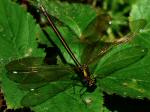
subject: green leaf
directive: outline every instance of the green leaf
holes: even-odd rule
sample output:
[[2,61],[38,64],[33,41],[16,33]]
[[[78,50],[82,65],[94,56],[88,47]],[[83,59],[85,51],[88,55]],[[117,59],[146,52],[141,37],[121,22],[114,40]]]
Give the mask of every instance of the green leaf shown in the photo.
[[134,6],[133,4],[132,10],[130,14],[131,18],[130,16],[130,20],[145,19],[147,21],[147,25],[144,27],[145,28],[140,30],[140,35],[137,36],[135,40],[135,43],[138,44],[139,44],[148,48],[150,48],[149,45],[150,45],[149,41],[150,43],[149,39],[150,41],[150,21],[149,23],[150,19],[149,18],[150,14],[149,9],[150,1],[146,0],[140,1],[141,0],[137,0],[136,4]]
[[44,36],[41,31],[39,25],[38,26],[32,16],[28,13],[20,6],[15,3],[14,3],[9,0],[1,0],[0,3],[0,15],[1,13],[0,20],[0,56],[1,62],[0,77],[2,77],[2,88],[5,95],[5,98],[7,102],[7,107],[10,108],[15,108],[20,107],[20,101],[25,92],[24,91],[20,91],[17,87],[17,84],[7,79],[5,75],[6,73],[4,69],[4,65],[10,61],[14,59],[17,59],[21,57],[30,56],[43,56],[44,54],[42,50],[38,49],[37,50],[37,45],[36,38],[38,38],[38,36]]
[[150,17],[149,19],[150,13],[149,12],[150,6],[149,8],[150,1],[149,0],[145,0],[141,1],[142,0],[137,0],[135,4],[133,4],[132,9],[130,15],[130,17],[131,15],[130,20],[145,19],[148,21],[149,21]]
[[[0,58],[5,58],[7,59],[11,57],[12,58],[16,58],[26,56],[42,54],[42,51],[38,49],[37,48],[36,37],[37,39],[41,32],[38,25],[37,26],[34,19],[33,21],[33,17],[27,13],[19,6],[18,6],[14,3],[9,3],[11,2],[6,0],[2,0],[0,3],[0,11],[1,15],[0,20],[0,39],[1,43],[0,46],[1,50],[0,48],[1,55],[0,53]],[[4,50],[5,48],[5,52]]]

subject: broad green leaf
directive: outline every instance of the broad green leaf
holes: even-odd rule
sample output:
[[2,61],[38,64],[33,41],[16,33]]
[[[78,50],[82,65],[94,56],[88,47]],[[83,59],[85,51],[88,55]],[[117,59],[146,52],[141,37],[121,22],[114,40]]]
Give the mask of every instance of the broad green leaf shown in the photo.
[[[0,21],[0,42],[1,40],[0,49],[1,54],[0,56],[1,60],[3,58],[9,59],[10,57],[15,59],[16,58],[26,56],[34,55],[38,55],[39,53],[39,56],[42,55],[42,51],[38,49],[37,48],[36,38],[38,38],[38,36],[41,36],[41,30],[40,30],[38,25],[35,22],[35,21],[31,15],[27,13],[22,9],[14,3],[8,3],[11,2],[6,0],[2,0],[0,4],[0,14],[1,12]],[[19,19],[18,17],[19,15]]]
[[147,24],[145,28],[140,30],[140,35],[137,36],[136,39],[135,43],[149,48],[150,42],[149,44],[150,37],[149,39],[150,35],[150,32],[149,34],[150,30],[150,22],[149,24],[150,19],[149,18],[150,14],[149,9],[150,1],[148,0],[142,0],[144,1],[137,0],[136,4],[133,5],[132,10],[130,14],[131,18],[130,16],[130,20],[145,19],[147,22]]
[[20,100],[23,95],[24,95],[24,91],[21,91],[18,89],[16,84],[6,78],[4,74],[6,74],[5,70],[4,69],[4,65],[10,61],[14,59],[16,59],[20,57],[31,56],[43,56],[44,54],[42,50],[37,49],[37,45],[36,38],[38,38],[38,36],[44,36],[42,33],[42,32],[31,15],[25,11],[25,10],[15,3],[14,3],[9,0],[1,0],[0,3],[0,15],[1,13],[0,20],[0,56],[1,62],[0,77],[2,77],[2,88],[5,95],[5,98],[7,103],[7,107],[10,108],[16,108],[20,106]]
[[141,1],[142,0],[137,0],[135,4],[133,4],[132,9],[130,15],[130,17],[131,15],[130,20],[145,19],[148,21],[149,21],[150,17],[149,19],[150,14],[149,11],[149,7],[150,1],[149,0],[145,0]]

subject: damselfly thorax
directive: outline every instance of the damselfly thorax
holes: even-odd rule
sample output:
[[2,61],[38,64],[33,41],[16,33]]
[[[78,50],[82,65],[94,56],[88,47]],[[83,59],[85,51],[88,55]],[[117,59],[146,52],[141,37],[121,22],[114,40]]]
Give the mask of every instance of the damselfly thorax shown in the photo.
[[96,88],[97,87],[96,84],[96,78],[91,74],[89,70],[88,65],[84,64],[80,67],[76,67],[75,70],[76,71],[79,78],[79,79],[83,85],[85,88],[86,86],[86,91],[89,92],[93,92]]

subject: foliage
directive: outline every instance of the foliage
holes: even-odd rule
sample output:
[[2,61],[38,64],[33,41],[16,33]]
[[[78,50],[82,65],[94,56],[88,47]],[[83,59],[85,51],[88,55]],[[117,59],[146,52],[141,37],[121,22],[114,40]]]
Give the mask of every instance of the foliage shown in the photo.
[[[64,37],[68,44],[79,61],[84,62],[90,60],[87,56],[91,57],[106,50],[104,48],[108,49],[104,55],[100,55],[94,64],[89,65],[93,75],[97,77],[97,82],[98,88],[92,93],[85,93],[81,99],[80,96],[80,89],[83,87],[75,87],[75,94],[73,88],[63,90],[53,97],[47,98],[48,96],[43,91],[49,92],[48,88],[51,88],[53,84],[47,84],[36,90],[44,93],[42,97],[46,98],[45,102],[30,108],[37,112],[48,112],[52,110],[55,112],[61,111],[66,112],[78,112],[82,111],[89,112],[97,112],[110,111],[104,106],[103,95],[103,91],[112,94],[118,94],[125,97],[130,97],[139,99],[150,98],[150,92],[149,88],[150,82],[150,68],[149,61],[150,55],[148,51],[149,49],[149,11],[148,11],[150,3],[148,0],[138,0],[135,2],[126,2],[122,0],[113,0],[112,5],[110,0],[103,2],[101,9],[86,4],[62,2],[53,0],[45,0],[36,2],[32,0],[30,2],[35,9],[39,9],[39,6],[42,4],[55,22],[59,30]],[[2,84],[2,88],[7,102],[8,108],[18,108],[22,106],[23,99],[28,95],[30,96],[31,90],[29,91],[22,88],[22,86],[9,79],[5,65],[13,60],[29,56],[38,57],[44,57],[45,54],[43,50],[37,47],[39,42],[53,46],[46,39],[46,35],[44,35],[43,30],[48,33],[48,34],[54,42],[60,49],[66,60],[70,64],[74,64],[74,63],[56,36],[56,35],[49,26],[39,27],[43,21],[36,23],[35,18],[22,6],[10,0],[1,0],[0,3],[0,53],[0,77]],[[115,46],[114,43],[107,43],[117,39],[119,34],[124,34],[125,28],[122,33],[122,29],[122,28],[131,27],[132,35],[128,37],[134,36],[131,42]],[[121,4],[126,6],[120,11],[120,6],[115,6],[115,4]],[[46,20],[39,10],[40,20]],[[147,22],[145,25],[139,24],[141,19]],[[130,13],[130,17],[126,16],[126,13]],[[128,26],[127,21],[129,21],[130,26]],[[57,84],[63,87],[63,84]],[[117,35],[116,32],[120,32]],[[30,101],[26,101],[30,103]]]

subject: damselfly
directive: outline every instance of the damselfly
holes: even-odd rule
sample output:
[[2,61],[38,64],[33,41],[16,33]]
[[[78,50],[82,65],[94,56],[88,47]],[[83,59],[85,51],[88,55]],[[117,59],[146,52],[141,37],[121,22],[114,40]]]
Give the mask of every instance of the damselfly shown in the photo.
[[[92,64],[92,62],[100,58],[105,54],[108,49],[104,49],[96,54],[95,55],[95,51],[100,51],[98,50],[100,49],[95,47],[97,47],[101,43],[97,43],[91,44],[86,47],[82,57],[82,64],[79,62],[72,51],[59,31],[53,22],[43,6],[41,4],[40,8],[46,18],[59,39],[66,50],[74,62],[75,64],[74,66],[66,65],[45,65],[42,58],[34,57],[28,57],[12,61],[6,65],[6,68],[8,72],[8,77],[12,80],[22,85],[27,88],[30,88],[31,90],[22,100],[22,105],[27,106],[34,106],[43,102],[61,92],[66,90],[66,89],[70,88],[74,80],[79,83],[81,83],[83,87],[85,87],[87,92],[92,92],[96,89],[97,85],[97,81],[95,81],[100,79],[100,74],[105,75],[107,75],[117,70],[125,67],[138,61],[143,58],[146,54],[147,53],[147,49],[140,46],[129,46],[121,50],[114,53],[113,56],[117,57],[118,59],[114,59],[112,62],[111,58],[107,58],[109,59],[107,60],[111,60],[113,66],[109,67],[111,65],[106,63],[101,67],[105,69],[100,70],[99,74],[95,74],[98,76],[94,76],[89,69],[88,64]],[[127,56],[127,58],[123,60],[119,61],[119,59],[120,59],[125,58],[123,57]],[[105,70],[108,66],[110,71]],[[119,63],[117,66],[114,64]],[[86,56],[87,53],[90,56]],[[127,54],[131,54],[128,57]],[[75,74],[77,75],[72,75]]]

